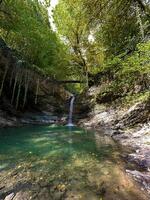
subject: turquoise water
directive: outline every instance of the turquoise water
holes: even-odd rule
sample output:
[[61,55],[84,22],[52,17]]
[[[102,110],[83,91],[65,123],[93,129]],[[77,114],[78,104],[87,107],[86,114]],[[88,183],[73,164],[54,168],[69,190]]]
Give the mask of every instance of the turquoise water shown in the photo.
[[[20,163],[31,159],[36,160],[36,164],[32,163],[33,170],[40,169],[37,167],[42,167],[42,171],[47,171],[51,170],[51,168],[55,167],[57,161],[61,162],[65,165],[70,162],[74,156],[79,156],[84,158],[84,156],[94,156],[92,155],[98,156],[99,160],[104,159],[104,156],[109,157],[112,155],[108,152],[114,152],[114,146],[112,144],[98,147],[96,146],[94,134],[92,132],[88,132],[82,129],[77,128],[73,127],[67,128],[69,127],[37,127],[33,127],[28,127],[15,129],[11,129],[1,130],[0,135],[0,156],[1,154],[0,163],[0,168],[1,170],[5,169],[9,169],[10,167],[18,165]],[[47,164],[44,166],[40,165],[41,159],[46,161]],[[53,159],[56,161],[52,163]],[[59,166],[56,167],[59,168]]]
[[[22,192],[22,195],[26,195],[26,199],[67,199],[100,200],[105,199],[107,200],[112,199],[116,200],[133,199],[137,200],[148,199],[135,183],[135,182],[126,175],[124,165],[120,158],[120,150],[111,138],[103,135],[103,133],[99,133],[92,131],[86,131],[80,128],[72,127],[32,126],[34,127],[28,127],[5,129],[0,129],[0,188],[6,186],[0,193],[0,198],[4,198],[6,193],[10,191],[16,190],[16,193]],[[23,188],[19,186],[23,184]]]

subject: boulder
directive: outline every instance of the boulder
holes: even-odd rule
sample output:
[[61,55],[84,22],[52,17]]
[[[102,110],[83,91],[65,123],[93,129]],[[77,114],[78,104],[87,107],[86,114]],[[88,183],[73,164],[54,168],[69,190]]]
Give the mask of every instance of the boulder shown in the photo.
[[15,195],[16,194],[12,193],[8,195],[7,195],[4,200],[13,200],[13,199]]
[[135,124],[148,122],[150,119],[150,100],[145,101],[147,102],[143,102],[137,103],[134,105],[126,112],[124,114],[120,119],[118,124],[115,126],[122,128],[120,127],[134,126]]

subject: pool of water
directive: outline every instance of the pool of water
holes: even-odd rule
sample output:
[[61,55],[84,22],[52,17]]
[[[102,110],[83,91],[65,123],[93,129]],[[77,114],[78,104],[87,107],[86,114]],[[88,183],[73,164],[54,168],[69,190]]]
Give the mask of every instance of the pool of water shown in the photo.
[[73,127],[43,126],[31,126],[33,127],[28,127],[5,129],[0,129],[0,199],[5,199],[6,196],[12,193],[15,195],[13,200],[33,199],[46,200],[52,199],[79,200],[146,200],[149,198],[140,188],[125,172],[124,164],[120,158],[121,151],[111,138],[106,136],[101,132],[91,131],[87,131],[79,128]]

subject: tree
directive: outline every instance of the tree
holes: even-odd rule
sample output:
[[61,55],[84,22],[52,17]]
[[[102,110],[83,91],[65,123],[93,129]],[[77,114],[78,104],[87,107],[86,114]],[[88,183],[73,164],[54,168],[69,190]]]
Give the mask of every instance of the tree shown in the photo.
[[[89,26],[91,30],[94,30],[96,43],[103,44],[104,48],[105,46],[107,56],[116,55],[125,52],[133,51],[138,43],[145,38],[143,38],[143,32],[145,32],[145,37],[148,33],[149,25],[149,19],[147,15],[148,5],[144,4],[142,0],[128,0],[130,1],[122,0],[110,0],[112,1],[104,0],[101,1],[97,0],[92,1],[90,0],[84,0],[85,9],[86,15],[89,20]],[[138,6],[138,12],[136,11]]]
[[1,3],[0,22],[0,30],[1,36],[6,42],[9,46],[17,51],[18,56],[19,56],[32,64],[37,66],[41,69],[47,74],[59,79],[64,78],[69,74],[70,69],[68,66],[69,64],[67,54],[67,49],[63,43],[56,35],[52,30],[49,21],[47,7],[51,3],[47,0],[46,4],[42,4],[37,0],[31,1],[33,0],[24,0],[26,1],[18,0],[11,1],[7,0],[3,0]]
[[89,20],[86,16],[84,1],[80,0],[75,1],[73,0],[69,1],[65,0],[60,0],[59,3],[54,11],[54,17],[58,32],[58,34],[64,41],[70,50],[70,52],[72,63],[76,68],[76,71],[79,71],[80,74],[82,74],[80,78],[82,79],[86,79],[86,87],[88,87],[88,74],[92,71],[96,71],[98,63],[100,64],[100,63],[104,56],[102,51],[99,49],[102,49],[101,46],[97,46],[97,44],[89,40],[89,36],[91,35],[91,32],[89,24]]

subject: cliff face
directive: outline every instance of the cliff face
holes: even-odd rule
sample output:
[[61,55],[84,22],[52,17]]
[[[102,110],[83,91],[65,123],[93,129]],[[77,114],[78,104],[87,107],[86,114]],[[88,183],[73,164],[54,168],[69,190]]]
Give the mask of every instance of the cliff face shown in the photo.
[[53,115],[54,114],[60,114],[64,111],[65,107],[65,102],[70,98],[70,93],[64,89],[64,87],[54,81],[49,77],[45,76],[43,72],[39,70],[36,66],[32,66],[28,63],[18,58],[15,54],[5,43],[1,38],[0,41],[0,109],[1,123],[2,121],[2,115],[5,119],[7,115],[15,117],[19,114],[27,111],[32,112],[36,111],[40,112],[44,111],[48,112]]

